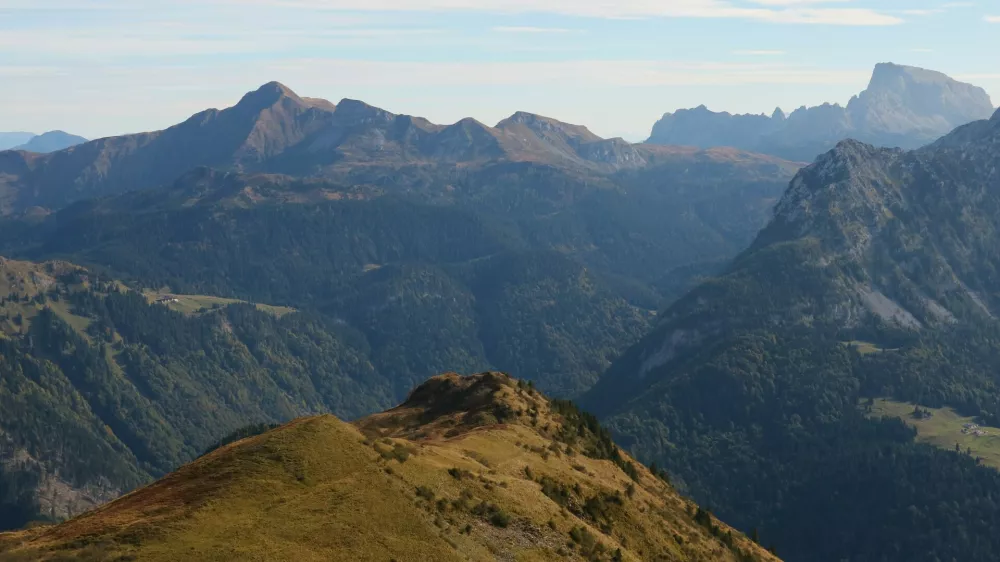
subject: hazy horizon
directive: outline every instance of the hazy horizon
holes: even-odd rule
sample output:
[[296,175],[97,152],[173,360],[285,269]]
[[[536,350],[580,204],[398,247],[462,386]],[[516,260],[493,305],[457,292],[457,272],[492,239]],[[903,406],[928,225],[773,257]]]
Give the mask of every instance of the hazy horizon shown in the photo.
[[611,4],[595,1],[498,2],[381,0],[364,4],[338,0],[181,1],[162,7],[151,2],[34,0],[0,0],[0,42],[9,48],[0,57],[0,73],[11,86],[0,92],[0,130],[41,132],[59,129],[91,138],[165,128],[207,108],[232,106],[245,93],[276,79],[302,95],[332,100],[355,98],[393,112],[417,115],[445,125],[469,116],[491,125],[517,111],[526,111],[589,127],[600,136],[643,140],[662,113],[704,104],[714,111],[770,114],[776,106],[789,111],[826,102],[843,104],[865,87],[876,62],[892,62],[932,69],[985,88],[996,101],[1000,96],[1000,75],[989,58],[998,45],[999,18],[988,6],[965,2],[912,1],[904,8],[888,0],[679,0],[661,5],[635,0]]

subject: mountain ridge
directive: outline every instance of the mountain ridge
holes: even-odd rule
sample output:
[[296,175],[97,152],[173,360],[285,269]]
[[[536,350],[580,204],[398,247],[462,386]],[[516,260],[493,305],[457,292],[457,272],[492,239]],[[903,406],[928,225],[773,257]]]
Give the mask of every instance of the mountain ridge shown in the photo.
[[[989,526],[968,525],[949,518],[930,482],[947,482],[947,498],[956,505],[977,506],[983,490],[1000,482],[1000,475],[969,457],[915,444],[913,432],[900,419],[872,420],[864,416],[864,403],[882,397],[955,408],[983,420],[997,420],[998,381],[994,376],[1000,329],[994,273],[1000,268],[1000,193],[996,190],[1000,160],[1000,128],[995,120],[969,123],[928,147],[905,152],[846,139],[798,173],[756,240],[719,275],[704,282],[661,312],[653,329],[620,356],[581,402],[598,413],[623,445],[643,459],[664,463],[682,488],[742,526],[760,525],[761,535],[781,545],[783,555],[792,560],[878,560],[888,556],[990,560],[994,546],[961,546],[929,536],[930,528],[942,536],[973,536],[991,542]],[[859,512],[900,530],[892,534],[846,540],[867,533],[851,522]],[[918,523],[893,507],[901,495],[922,517]],[[842,532],[816,533],[807,530],[836,520]],[[1000,510],[983,504],[976,512],[991,520]],[[929,479],[925,470],[951,476]],[[822,556],[815,555],[817,541],[823,542]]]
[[[431,371],[495,368],[521,373],[548,391],[572,397],[591,384],[613,355],[647,326],[651,311],[683,290],[696,276],[712,271],[750,242],[799,164],[737,150],[643,146],[641,166],[599,173],[588,165],[557,165],[499,158],[507,146],[531,147],[545,159],[570,163],[572,158],[616,162],[635,147],[599,140],[585,129],[520,112],[496,129],[471,120],[441,127],[410,116],[395,116],[357,101],[341,100],[339,112],[307,107],[273,84],[253,94],[224,118],[244,123],[244,134],[259,122],[315,130],[291,148],[280,150],[261,171],[243,164],[275,144],[261,141],[244,159],[227,147],[220,165],[164,171],[165,184],[113,194],[56,207],[47,191],[7,207],[12,214],[0,222],[0,253],[28,260],[69,259],[141,287],[269,303],[322,312],[361,331],[372,345],[371,360],[394,374],[402,393]],[[42,156],[3,152],[0,161],[10,176],[30,177]],[[106,166],[101,177],[125,177],[132,163]],[[214,109],[176,129],[224,119]],[[431,318],[448,337],[436,337],[417,325]],[[299,118],[259,120],[262,111]],[[92,143],[52,156],[67,159]],[[315,154],[330,158],[317,172]],[[433,310],[430,296],[448,305]],[[513,352],[528,344],[531,353]]]
[[879,63],[874,70],[866,90],[855,96],[844,106],[828,103],[810,108],[803,106],[786,116],[779,107],[771,117],[764,115],[735,115],[711,112],[705,106],[666,114],[654,127],[648,142],[664,144],[690,144],[701,147],[730,146],[778,155],[789,159],[810,161],[817,155],[833,147],[836,142],[851,137],[878,145],[913,149],[930,143],[964,124],[989,117],[995,111],[992,102],[984,89],[956,81],[939,72],[889,63]]
[[336,104],[300,96],[281,83],[271,82],[245,95],[232,108],[205,110],[172,127],[159,131],[99,139],[46,155],[6,154],[1,159],[4,176],[0,181],[0,211],[10,215],[35,206],[55,210],[77,200],[166,185],[185,172],[203,166],[244,173],[269,173],[336,178],[357,168],[381,169],[387,175],[401,168],[457,167],[475,169],[506,163],[529,163],[556,168],[580,176],[608,177],[618,173],[648,168],[665,152],[658,147],[630,144],[620,139],[602,139],[583,127],[520,111],[491,128],[469,117],[449,125],[436,125],[423,118],[394,114],[356,100],[345,99]]
[[372,560],[424,558],[436,560],[556,559],[600,561],[637,560],[764,562],[778,559],[674,492],[669,485],[621,452],[593,420],[567,404],[552,402],[527,385],[498,372],[468,376],[441,375],[416,388],[407,401],[395,409],[349,424],[330,416],[306,418],[223,445],[155,483],[85,515],[54,527],[43,527],[0,536],[0,560],[52,559],[70,552],[97,558],[132,556],[145,560],[171,560],[181,555],[210,559],[234,556],[280,560]]
[[12,149],[29,141],[34,137],[38,135],[34,133],[28,132],[0,132],[0,151]]
[[12,150],[17,150],[38,153],[49,153],[65,149],[89,141],[85,138],[80,136],[70,134],[60,130],[54,130],[33,137],[25,143],[18,146],[13,147]]

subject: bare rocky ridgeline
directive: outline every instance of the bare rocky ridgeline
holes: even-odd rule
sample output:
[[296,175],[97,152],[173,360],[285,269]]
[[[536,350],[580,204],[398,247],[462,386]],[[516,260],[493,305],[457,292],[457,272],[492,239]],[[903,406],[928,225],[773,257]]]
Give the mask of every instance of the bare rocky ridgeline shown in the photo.
[[829,103],[814,107],[802,107],[787,115],[778,108],[773,115],[735,115],[712,112],[703,106],[666,114],[653,128],[649,143],[706,147],[731,146],[795,160],[810,161],[842,140],[851,138],[880,146],[912,149],[928,144],[962,125],[989,117],[995,109],[989,96],[982,88],[954,80],[939,72],[889,63],[883,63],[876,66],[867,89],[850,100],[846,106]]

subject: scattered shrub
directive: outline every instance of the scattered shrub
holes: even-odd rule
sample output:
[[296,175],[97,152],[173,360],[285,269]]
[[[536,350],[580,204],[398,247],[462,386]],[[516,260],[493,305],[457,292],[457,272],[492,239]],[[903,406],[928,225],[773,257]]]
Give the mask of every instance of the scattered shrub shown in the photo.
[[505,528],[509,525],[512,519],[510,515],[494,504],[483,501],[473,509],[472,513],[486,520],[495,527]]
[[457,468],[456,466],[452,468],[448,469],[448,474],[456,480],[462,480],[466,478],[470,478],[474,475],[470,471]]

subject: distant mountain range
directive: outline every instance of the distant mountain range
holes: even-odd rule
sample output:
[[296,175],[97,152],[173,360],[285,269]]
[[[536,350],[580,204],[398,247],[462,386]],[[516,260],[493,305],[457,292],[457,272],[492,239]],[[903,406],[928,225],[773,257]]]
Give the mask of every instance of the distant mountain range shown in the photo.
[[86,138],[70,134],[63,131],[50,131],[34,137],[27,142],[14,148],[14,150],[19,150],[37,153],[49,153],[65,149],[88,141]]
[[[204,111],[164,131],[100,139],[47,155],[18,152],[0,152],[0,212],[11,216],[44,215],[83,199],[154,189],[154,193],[105,203],[120,212],[150,211],[164,205],[186,214],[217,201],[230,208],[306,201],[299,189],[330,197],[367,200],[404,197],[417,202],[488,216],[490,221],[508,222],[519,239],[513,246],[543,248],[567,253],[618,280],[642,278],[641,285],[629,284],[634,301],[655,308],[661,295],[672,295],[692,277],[718,265],[744,247],[766,220],[771,207],[799,165],[776,158],[730,149],[705,150],[630,144],[619,139],[602,139],[583,127],[520,111],[491,128],[468,118],[452,125],[436,125],[416,116],[396,115],[352,99],[334,103],[299,96],[280,83],[269,83],[243,97],[233,108]],[[195,187],[203,191],[195,204],[182,205],[170,199]]]
[[33,133],[25,132],[0,132],[0,151],[12,149],[28,142],[37,135]]
[[52,131],[37,135],[30,133],[19,132],[7,133],[0,133],[0,151],[7,150],[18,150],[37,153],[50,153],[77,145],[87,141],[87,139],[61,131]]
[[976,120],[989,118],[995,108],[984,89],[954,80],[939,72],[882,62],[876,66],[867,89],[850,100],[846,107],[829,103],[816,107],[802,107],[787,115],[779,108],[771,115],[736,115],[712,112],[704,106],[666,114],[654,127],[648,142],[663,145],[687,145],[701,147],[730,146],[799,161],[810,161],[842,140],[850,138],[880,146],[913,149],[930,143],[957,127]]
[[[602,139],[583,127],[520,111],[491,128],[469,118],[450,125],[436,125],[422,118],[395,114],[351,99],[335,103],[300,96],[276,81],[247,94],[233,108],[207,110],[163,131],[99,139],[46,155],[18,152],[0,152],[0,214],[44,213],[59,210],[79,200],[152,188],[170,189],[179,180],[200,167],[248,176],[284,176],[276,182],[286,186],[289,176],[333,183],[334,192],[353,185],[366,193],[415,198],[426,203],[451,203],[493,215],[535,221],[578,220],[586,206],[589,221],[617,224],[610,216],[622,216],[625,230],[646,229],[648,234],[630,236],[645,252],[670,247],[660,258],[643,261],[663,272],[681,266],[725,260],[745,245],[766,221],[770,207],[799,165],[776,158],[729,149],[707,150],[630,144],[620,139]],[[585,251],[579,246],[590,264],[632,261],[631,252]],[[223,186],[224,174],[205,174],[200,180]],[[546,234],[569,235],[565,230],[550,229]],[[598,232],[589,226],[583,238]]]
[[[24,174],[7,185],[10,221],[2,225],[2,252],[31,259],[70,256],[81,264],[108,267],[134,283],[196,293],[231,296],[324,310],[371,334],[378,363],[394,373],[398,392],[404,392],[430,372],[448,369],[493,367],[524,372],[547,390],[574,396],[594,381],[610,357],[644,330],[650,313],[702,275],[713,271],[750,242],[798,165],[730,149],[708,150],[641,147],[598,139],[584,129],[521,113],[491,129],[471,121],[449,127],[429,125],[417,118],[393,116],[357,102],[341,102],[336,110],[269,84],[270,104],[261,108],[255,95],[212,118],[220,122],[185,132],[177,128],[136,138],[102,139],[46,156],[5,152]],[[203,141],[202,134],[222,139],[225,123],[241,117],[244,140],[229,139],[228,157],[209,160],[210,152],[181,152]],[[455,338],[434,337],[412,324],[432,317]],[[621,160],[593,148],[615,147],[640,158]],[[421,299],[422,294],[446,294],[447,311]],[[174,177],[186,164],[210,161],[215,167],[200,166]],[[515,353],[529,339],[538,352]],[[96,191],[105,197],[71,203]],[[300,131],[303,127],[316,129],[293,144]],[[579,312],[598,316],[565,322]],[[171,180],[150,188],[157,174]],[[285,173],[239,172],[275,169]],[[402,290],[414,299],[397,298]]]
[[[422,118],[396,114],[347,98],[335,105],[327,101],[300,97],[280,83],[270,83],[247,95],[230,109],[205,111],[176,126],[160,131],[100,139],[44,156],[14,153],[0,154],[0,170],[6,173],[0,186],[10,194],[0,205],[6,212],[37,206],[55,208],[78,199],[164,185],[198,165],[240,172],[261,172],[334,178],[357,173],[359,167],[389,167],[473,169],[500,162],[537,164],[570,171],[576,176],[591,175],[604,177],[618,172],[644,169],[675,156],[679,151],[655,146],[633,145],[621,139],[602,139],[582,127],[527,113],[517,113],[492,128],[469,118],[447,126],[433,124]],[[402,181],[414,181],[410,173]]]
[[[584,128],[521,112],[491,128],[469,119],[446,127],[348,100],[335,104],[302,97],[275,82],[250,93],[231,109],[207,111],[164,131],[96,140],[50,154],[0,152],[0,255],[27,261],[0,263],[0,365],[20,365],[14,389],[0,385],[0,452],[24,460],[0,476],[0,528],[17,527],[37,516],[63,517],[104,501],[187,462],[221,435],[250,422],[275,422],[326,411],[351,419],[389,406],[434,372],[495,369],[519,373],[542,390],[568,398],[588,389],[614,357],[648,329],[655,312],[700,276],[715,272],[753,239],[799,164],[737,150],[639,146],[597,137]],[[143,298],[150,293],[188,295],[181,300],[204,304],[172,310]],[[232,300],[290,306],[299,312],[276,317]],[[56,257],[85,267],[52,264]],[[57,427],[40,420],[62,419]]]
[[[131,496],[65,525],[0,535],[0,559],[112,558],[175,559],[180,551],[213,558],[240,532],[251,559],[273,544],[287,545],[289,557],[324,557],[357,534],[328,532],[332,524],[384,538],[386,518],[359,520],[355,507],[395,498],[390,520],[416,534],[409,551],[381,542],[371,547],[374,558],[407,559],[415,547],[430,560],[458,552],[470,558],[526,558],[715,560],[769,558],[713,518],[730,521],[792,562],[994,561],[1000,549],[1000,474],[970,452],[916,441],[912,421],[874,414],[876,399],[924,419],[920,407],[951,408],[986,425],[1000,426],[1000,115],[966,124],[924,147],[909,151],[850,140],[837,142],[810,165],[738,149],[634,145],[545,117],[520,112],[492,127],[470,120],[442,126],[348,100],[332,105],[271,82],[225,110],[208,110],[164,131],[96,140],[49,154],[0,151],[0,255],[0,302],[0,530],[71,516],[164,475],[218,444],[223,448]],[[838,127],[801,126],[820,146],[848,129],[896,139],[965,119],[976,90],[915,69],[880,65],[869,89],[846,109],[826,105],[800,114]],[[543,402],[533,388],[584,401],[629,454],[668,469],[654,473],[713,512],[678,498],[611,445],[597,421],[564,402]],[[532,386],[491,374],[465,379],[447,375],[419,388],[401,408],[363,418],[397,402],[434,372],[497,370],[521,374]],[[258,437],[250,430],[325,411],[359,423],[316,417]],[[515,552],[526,536],[551,542],[555,554]],[[794,121],[777,112],[767,123]]]

